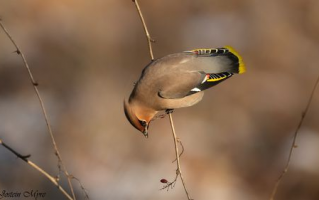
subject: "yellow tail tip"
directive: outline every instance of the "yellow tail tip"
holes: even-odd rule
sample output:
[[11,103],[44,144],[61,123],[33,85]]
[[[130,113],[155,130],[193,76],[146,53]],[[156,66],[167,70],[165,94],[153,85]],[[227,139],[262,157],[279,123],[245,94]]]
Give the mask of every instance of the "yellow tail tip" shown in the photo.
[[237,57],[239,61],[239,68],[238,73],[241,74],[245,72],[246,71],[246,67],[241,56],[239,54],[233,47],[229,46],[225,46],[223,47],[227,49]]

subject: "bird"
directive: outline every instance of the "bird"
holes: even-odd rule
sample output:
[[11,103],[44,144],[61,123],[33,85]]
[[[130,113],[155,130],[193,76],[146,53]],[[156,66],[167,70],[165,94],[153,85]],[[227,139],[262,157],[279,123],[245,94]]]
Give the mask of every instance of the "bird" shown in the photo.
[[209,48],[195,49],[178,53],[170,54],[158,59],[151,61],[142,71],[140,78],[135,84],[133,89],[128,99],[124,99],[124,111],[128,121],[147,138],[150,123],[155,117],[158,112],[163,111],[171,112],[175,109],[192,106],[202,100],[204,94],[204,90],[208,89],[230,78],[235,74],[241,74],[245,72],[246,68],[242,58],[235,49],[229,46],[218,48]]

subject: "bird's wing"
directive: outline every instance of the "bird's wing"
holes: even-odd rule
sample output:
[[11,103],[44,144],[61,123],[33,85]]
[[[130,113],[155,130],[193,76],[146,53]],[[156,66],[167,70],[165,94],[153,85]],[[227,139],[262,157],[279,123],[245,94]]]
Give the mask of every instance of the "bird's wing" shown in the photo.
[[202,82],[192,89],[191,89],[187,95],[190,95],[207,89],[220,83],[225,80],[229,78],[233,75],[233,73],[227,72],[223,72],[221,73],[210,73],[206,74]]
[[158,95],[163,98],[168,99],[175,99],[182,98],[188,95],[192,89],[198,86],[205,78],[205,73],[197,72],[198,71],[190,72],[186,72],[188,71],[184,72],[176,73],[172,73],[164,77],[159,81],[162,81],[162,86],[158,92]]
[[[166,81],[166,86],[161,89],[158,93],[159,96],[163,98],[170,99],[175,99],[180,98],[200,92],[218,84],[227,79],[231,77],[233,74],[228,72],[216,73],[194,72],[190,72],[186,73],[183,73],[182,76],[180,74],[178,75],[175,74],[173,78],[166,77],[167,83]],[[170,80],[175,80],[174,82],[168,81]]]

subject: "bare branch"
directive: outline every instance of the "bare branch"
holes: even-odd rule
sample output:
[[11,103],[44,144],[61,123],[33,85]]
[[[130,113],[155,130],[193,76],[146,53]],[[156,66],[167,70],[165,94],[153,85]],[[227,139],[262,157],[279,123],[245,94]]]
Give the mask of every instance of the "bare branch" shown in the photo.
[[0,21],[0,25],[3,30],[11,41],[14,46],[15,46],[16,50],[15,52],[19,55],[20,55],[27,70],[32,84],[38,99],[43,113],[47,128],[51,138],[52,143],[54,148],[55,154],[57,156],[58,162],[58,167],[60,171],[62,166],[63,171],[67,178],[68,182],[73,198],[74,199],[76,199],[72,183],[71,182],[71,177],[66,168],[62,160],[61,155],[58,149],[53,133],[49,119],[46,111],[45,106],[39,91],[38,88],[38,84],[35,80],[29,66],[23,53],[20,49],[17,44],[9,33],[8,31],[3,24],[1,20]]
[[[180,160],[178,146],[179,141],[177,137],[176,136],[175,130],[172,117],[172,113],[170,111],[169,116],[170,122],[173,135],[174,141],[175,150],[176,156],[177,165],[176,176],[180,176],[185,192],[187,196],[188,200],[193,200],[190,197],[190,196],[186,187],[186,186],[185,182],[183,178],[180,164]],[[176,182],[176,177],[175,180]]]
[[[163,179],[160,181],[166,184],[162,189],[166,189],[167,187],[167,190],[174,187],[177,180],[178,176],[180,177],[186,193],[188,200],[192,200],[191,199],[187,190],[185,182],[183,178],[181,169],[180,164],[180,157],[184,151],[184,148],[181,142],[177,137],[176,135],[172,117],[172,110],[168,110],[166,111],[169,116],[171,127],[173,135],[174,143],[175,148],[176,158],[173,162],[177,161],[177,165],[176,174],[174,181],[170,182],[169,182],[165,179]],[[145,33],[149,47],[149,51],[152,62],[154,59],[154,57],[152,47],[152,42],[156,42],[153,40],[152,40],[149,33],[144,19],[140,8],[137,0],[133,0],[133,2],[134,2],[142,22]],[[178,147],[178,143],[182,146],[182,150],[181,154],[179,154]],[[156,118],[162,118],[164,117],[163,115]]]
[[4,141],[0,139],[0,144],[6,148],[8,150],[14,154],[19,158],[24,161],[32,167],[42,174],[47,178],[55,185],[56,185],[59,190],[70,200],[74,200],[63,188],[57,181],[55,178],[50,175],[44,170],[34,163],[28,159],[30,156],[31,155],[24,156],[19,153],[9,146],[3,142]]
[[294,149],[295,148],[297,147],[296,142],[297,137],[300,129],[304,121],[306,115],[308,111],[312,100],[317,86],[319,82],[319,76],[318,76],[307,103],[305,108],[303,112],[302,113],[301,118],[297,127],[294,134],[292,145],[291,145],[289,153],[287,162],[285,167],[281,174],[276,182],[271,195],[270,200],[274,200],[275,196],[281,181],[286,173],[288,172],[289,167]]
[[146,37],[147,37],[147,41],[148,43],[150,56],[152,61],[154,60],[154,57],[152,47],[152,42],[154,42],[156,41],[152,39],[148,31],[147,26],[146,24],[140,8],[137,0],[133,0],[133,2],[134,2],[140,17],[141,21],[142,22]]

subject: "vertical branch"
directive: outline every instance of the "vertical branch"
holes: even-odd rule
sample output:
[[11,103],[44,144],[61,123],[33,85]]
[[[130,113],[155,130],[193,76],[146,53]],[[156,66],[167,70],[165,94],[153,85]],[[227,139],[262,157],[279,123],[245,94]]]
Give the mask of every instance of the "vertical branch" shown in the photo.
[[[181,143],[178,139],[176,135],[172,117],[172,113],[171,111],[167,111],[169,115],[170,122],[173,136],[175,149],[176,159],[177,163],[176,176],[174,181],[172,182],[168,182],[165,180],[163,180],[163,184],[164,183],[166,182],[168,184],[162,189],[172,187],[175,185],[178,176],[180,176],[185,192],[187,196],[188,200],[191,200],[184,180],[182,174],[180,163],[180,157],[178,147],[178,143],[182,144]],[[152,49],[152,42],[154,42],[149,33],[143,16],[137,0],[132,0],[134,3],[139,14],[145,33],[147,40],[148,43],[150,56],[152,61],[154,60],[153,50]]]
[[16,155],[19,158],[24,161],[32,167],[42,174],[48,179],[55,185],[56,185],[59,190],[70,200],[74,200],[64,189],[62,186],[60,186],[56,179],[50,175],[45,171],[37,165],[28,159],[31,156],[29,155],[24,156],[19,153],[12,148],[6,144],[0,139],[0,144],[3,146],[12,153]]
[[46,124],[49,133],[51,138],[52,143],[54,148],[55,154],[57,156],[58,160],[58,166],[60,171],[62,166],[64,172],[67,178],[70,189],[72,193],[73,199],[76,199],[72,183],[71,182],[71,177],[66,168],[62,160],[61,155],[59,151],[54,137],[49,119],[46,111],[45,106],[39,91],[38,88],[38,84],[35,80],[28,64],[24,55],[8,31],[5,27],[0,18],[0,25],[3,30],[6,34],[16,49],[16,53],[21,56],[22,59],[26,69],[27,69],[29,76],[37,97],[39,101]]
[[169,118],[170,122],[173,135],[174,141],[175,151],[177,164],[176,175],[179,176],[180,176],[185,192],[187,196],[188,200],[192,200],[191,199],[189,195],[188,190],[187,190],[185,182],[183,178],[180,164],[180,157],[178,147],[178,142],[179,142],[175,132],[175,130],[172,117],[172,113],[169,113]]
[[143,16],[137,0],[132,0],[134,3],[136,7],[140,17],[141,21],[142,22],[145,33],[147,40],[148,43],[150,56],[152,61],[154,60],[153,50],[152,47],[152,42],[156,42],[150,37],[149,31],[148,33],[148,29]]
[[295,147],[296,149],[296,140],[300,129],[304,121],[306,115],[308,111],[312,100],[317,86],[319,82],[319,76],[318,76],[307,103],[305,108],[303,112],[302,111],[302,115],[298,125],[294,133],[293,141],[291,146],[285,168],[284,169],[276,182],[271,195],[270,200],[274,200],[275,196],[282,179],[283,179],[284,176],[288,171],[291,160],[292,155],[293,153]]

